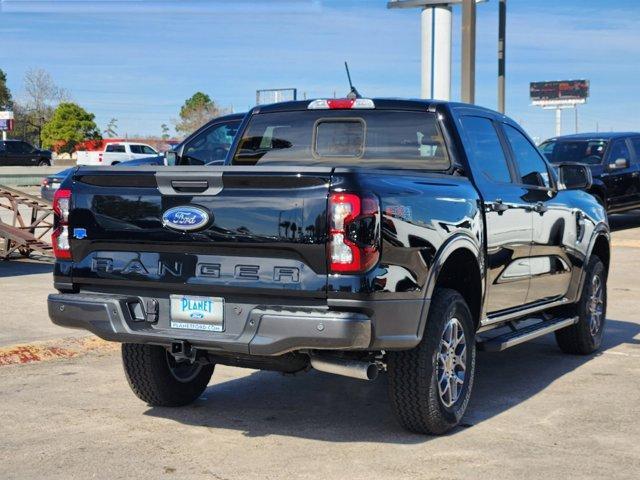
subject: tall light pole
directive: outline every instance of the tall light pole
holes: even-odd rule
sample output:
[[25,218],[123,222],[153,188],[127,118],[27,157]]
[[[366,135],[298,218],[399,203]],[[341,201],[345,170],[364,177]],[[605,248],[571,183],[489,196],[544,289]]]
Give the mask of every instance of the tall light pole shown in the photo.
[[498,111],[504,114],[506,110],[505,91],[506,58],[506,18],[507,0],[500,0],[499,5],[499,18],[498,51]]
[[475,103],[475,82],[476,38],[476,0],[463,0],[462,27],[462,59],[461,82],[461,98],[463,102],[470,103]]
[[462,66],[463,80],[462,96],[463,100],[473,103],[475,86],[475,15],[476,3],[487,0],[392,0],[387,3],[387,8],[421,8],[422,52],[421,81],[421,97],[445,100],[451,100],[451,73],[452,63],[451,59],[452,43],[452,5],[463,4],[463,62]]

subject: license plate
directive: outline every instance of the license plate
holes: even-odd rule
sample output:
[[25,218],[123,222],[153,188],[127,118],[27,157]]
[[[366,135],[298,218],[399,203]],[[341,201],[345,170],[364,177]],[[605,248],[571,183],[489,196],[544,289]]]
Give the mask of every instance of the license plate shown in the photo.
[[170,322],[171,328],[203,331],[220,332],[224,331],[224,299],[216,297],[188,296],[184,295],[170,295],[171,308],[170,313],[171,318]]

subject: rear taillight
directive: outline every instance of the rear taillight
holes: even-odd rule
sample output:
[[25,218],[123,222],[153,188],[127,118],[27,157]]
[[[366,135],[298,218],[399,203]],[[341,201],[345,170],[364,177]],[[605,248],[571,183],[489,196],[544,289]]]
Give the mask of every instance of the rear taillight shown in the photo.
[[373,267],[379,260],[380,250],[379,219],[380,215],[379,202],[375,196],[361,196],[350,193],[332,193],[329,198],[328,206],[329,224],[329,240],[327,249],[330,273],[363,273]]
[[72,258],[69,240],[69,229],[68,224],[69,212],[71,204],[71,190],[67,189],[58,189],[54,195],[53,208],[55,218],[54,223],[55,228],[52,234],[52,242],[54,254],[57,259],[61,259],[68,260]]
[[48,178],[44,178],[41,182],[41,186],[44,187],[48,186],[49,184],[49,180]]

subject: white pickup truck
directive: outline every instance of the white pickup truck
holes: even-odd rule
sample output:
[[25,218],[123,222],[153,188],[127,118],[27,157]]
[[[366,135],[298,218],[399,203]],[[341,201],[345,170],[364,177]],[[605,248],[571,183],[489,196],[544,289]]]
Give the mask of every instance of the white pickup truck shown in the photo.
[[135,159],[152,157],[160,155],[155,149],[148,145],[139,143],[123,142],[109,143],[105,146],[103,151],[77,151],[77,165],[90,165],[94,166],[109,165],[114,165],[124,161]]

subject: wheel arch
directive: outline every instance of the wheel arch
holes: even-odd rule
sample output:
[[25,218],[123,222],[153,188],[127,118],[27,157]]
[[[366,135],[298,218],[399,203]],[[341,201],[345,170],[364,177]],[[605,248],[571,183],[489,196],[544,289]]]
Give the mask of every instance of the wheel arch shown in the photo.
[[[430,273],[427,286],[426,298],[431,299],[436,288],[450,288],[456,290],[462,295],[470,309],[476,326],[479,326],[484,298],[484,279],[482,253],[479,245],[470,237],[466,235],[461,235],[452,239],[444,245],[436,259]],[[420,338],[422,337],[428,316],[428,310],[421,323]]]

